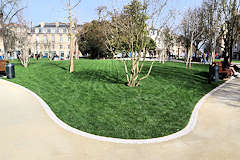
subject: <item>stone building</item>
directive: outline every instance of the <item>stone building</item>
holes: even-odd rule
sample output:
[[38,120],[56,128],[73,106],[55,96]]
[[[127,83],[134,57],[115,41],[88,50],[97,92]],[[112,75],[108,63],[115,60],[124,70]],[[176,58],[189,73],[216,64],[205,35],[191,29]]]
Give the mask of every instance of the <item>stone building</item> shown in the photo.
[[[65,23],[55,22],[57,23],[43,23],[43,22],[38,25],[34,27],[31,28],[31,51],[34,55],[35,57],[38,53],[39,54],[44,57],[47,58],[55,56],[58,56],[63,59],[68,59],[70,51],[70,42],[69,29],[68,31],[69,25]],[[74,53],[79,52],[78,47],[76,41],[75,42]],[[80,26],[74,26],[74,28],[73,32],[75,33],[77,28]],[[75,41],[76,37],[74,37]]]
[[185,52],[186,52],[185,48],[182,44],[181,41],[178,40],[178,36],[173,34],[171,35],[173,39],[171,42],[172,43],[169,48],[167,48],[164,40],[164,31],[160,31],[156,29],[150,29],[149,32],[149,37],[151,37],[155,42],[157,46],[154,54],[155,57],[162,53],[163,52],[167,52],[168,49],[170,55],[175,57],[178,58],[182,57]]

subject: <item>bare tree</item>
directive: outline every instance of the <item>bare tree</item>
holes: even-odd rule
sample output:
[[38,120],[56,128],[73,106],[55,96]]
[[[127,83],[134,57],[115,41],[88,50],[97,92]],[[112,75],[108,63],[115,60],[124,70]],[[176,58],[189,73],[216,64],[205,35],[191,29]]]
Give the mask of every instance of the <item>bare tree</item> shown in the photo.
[[202,3],[202,8],[204,15],[205,18],[204,23],[205,30],[204,33],[204,40],[209,49],[209,54],[208,52],[210,63],[211,64],[215,61],[215,57],[217,46],[218,48],[217,43],[219,40],[220,37],[221,39],[222,32],[221,32],[223,24],[222,15],[222,11],[220,3],[220,1],[214,0],[207,0]]
[[82,55],[81,50],[80,52],[78,43],[79,39],[79,36],[76,35],[79,34],[80,30],[80,28],[78,24],[78,20],[75,16],[75,18],[73,18],[73,23],[75,27],[75,34],[73,42],[74,46],[73,49],[74,47],[74,56],[76,60],[79,60],[79,57],[83,56]]
[[78,0],[73,4],[72,0],[66,0],[67,2],[68,14],[69,18],[68,16],[69,22],[69,27],[70,43],[70,65],[69,69],[70,73],[74,72],[74,61],[73,57],[74,51],[74,35],[75,33],[73,31],[74,24],[73,23],[72,14],[72,10],[78,6],[81,2],[81,0]]
[[[20,1],[21,0],[1,0],[0,13],[0,38],[1,36],[3,40],[4,52],[3,50],[5,59],[8,59],[7,52],[13,48],[13,43],[10,42],[9,39],[13,39],[15,33],[9,30],[9,26],[12,22],[16,16],[20,11],[24,9],[24,8],[19,7]],[[10,37],[12,38],[9,38]]]
[[162,62],[164,64],[166,60],[166,57],[170,55],[170,51],[172,46],[173,46],[174,36],[171,34],[173,33],[169,27],[167,25],[166,28],[163,29],[163,36],[164,50],[160,55],[159,62]]
[[239,14],[240,8],[240,2],[236,0],[221,0],[221,4],[223,16],[223,22],[224,20],[223,29],[223,33],[225,56],[229,56],[230,57],[230,61],[232,61],[233,50],[232,49],[236,42],[239,38],[240,30],[240,18]]
[[121,10],[113,9],[113,11],[103,12],[104,7],[99,8],[99,12],[104,13],[108,13],[100,16],[103,17],[103,22],[105,22],[105,33],[107,38],[106,45],[109,50],[114,56],[118,52],[124,52],[128,54],[131,58],[130,64],[128,65],[126,60],[123,59],[123,62],[128,86],[131,87],[139,86],[141,81],[145,79],[150,75],[154,62],[152,62],[150,66],[146,75],[140,77],[140,73],[142,72],[147,52],[146,48],[148,36],[148,26],[154,26],[157,21],[158,15],[160,15],[163,9],[166,5],[167,0],[145,0],[142,2],[138,0],[133,0]]
[[154,32],[155,34],[152,36],[151,37],[157,44],[158,42],[158,46],[156,50],[158,57],[160,63],[165,63],[167,57],[167,53],[170,49],[171,46],[173,42],[173,36],[175,29],[176,31],[175,25],[176,27],[176,19],[177,11],[173,10],[166,11],[166,13],[169,13],[163,16],[164,15],[158,15],[162,17],[161,18],[157,18],[157,24],[156,22],[154,23],[158,25],[154,25],[150,28],[150,32]]
[[16,43],[16,45],[15,50],[19,50],[18,58],[24,67],[27,68],[30,61],[30,59],[32,55],[30,48],[31,39],[30,30],[28,26],[28,25],[27,21],[23,18],[23,13],[21,12],[20,11],[17,15],[18,20],[18,24],[15,25],[17,25],[14,29],[14,31],[16,35],[15,39]]
[[194,42],[200,38],[203,35],[204,31],[203,22],[204,24],[204,15],[201,9],[202,8],[195,8],[193,9],[189,9],[185,14],[181,25],[182,27],[184,37],[186,45],[185,43],[185,45],[187,49],[186,58],[186,68],[187,68],[191,69],[191,65],[194,48]]

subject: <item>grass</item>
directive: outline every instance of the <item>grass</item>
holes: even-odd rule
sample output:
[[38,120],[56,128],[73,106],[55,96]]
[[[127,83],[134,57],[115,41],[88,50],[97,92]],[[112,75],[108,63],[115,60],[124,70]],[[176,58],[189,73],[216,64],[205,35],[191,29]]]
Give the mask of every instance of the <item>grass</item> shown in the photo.
[[[234,60],[231,62],[236,63],[240,63],[240,60]],[[219,61],[223,61],[223,59],[217,59],[214,61],[218,62]]]
[[[141,83],[141,86],[136,88],[130,88],[124,85],[125,81],[123,66],[121,62],[108,60],[103,61],[99,60],[85,60],[75,61],[75,72],[71,74],[68,71],[68,61],[54,62],[49,62],[45,60],[44,62],[33,61],[27,69],[23,68],[18,62],[15,65],[16,78],[10,81],[20,84],[33,91],[45,100],[60,119],[71,126],[86,132],[102,136],[130,139],[143,139],[161,137],[174,133],[184,128],[188,122],[195,104],[207,93],[219,84],[214,83],[210,84],[207,83],[208,65],[200,65],[194,64],[191,71],[185,69],[184,64],[178,63],[168,63],[164,64],[155,63],[150,77]],[[142,70],[146,73],[150,63],[146,63],[146,67]]]

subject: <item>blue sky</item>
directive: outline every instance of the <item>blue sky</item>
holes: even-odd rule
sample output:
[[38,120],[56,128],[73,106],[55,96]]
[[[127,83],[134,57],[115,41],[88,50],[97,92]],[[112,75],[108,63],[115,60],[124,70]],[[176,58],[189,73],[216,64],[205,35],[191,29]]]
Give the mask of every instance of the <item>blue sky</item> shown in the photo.
[[[32,21],[35,26],[41,22],[57,22],[55,21],[66,22],[67,20],[67,14],[65,10],[63,9],[67,6],[65,6],[65,1],[67,0],[22,0],[24,1],[22,5],[27,7],[24,12],[24,14],[28,21]],[[79,23],[81,24],[85,22],[88,22],[92,20],[97,18],[96,8],[103,5],[111,7],[112,5],[112,1],[119,2],[121,3],[123,1],[127,2],[129,0],[82,0],[81,4],[73,11],[73,16],[77,17]],[[185,11],[183,10],[192,6],[198,6],[201,2],[203,0],[169,0],[169,3],[168,8],[171,9],[175,8],[181,12]],[[74,3],[75,0],[73,0]]]

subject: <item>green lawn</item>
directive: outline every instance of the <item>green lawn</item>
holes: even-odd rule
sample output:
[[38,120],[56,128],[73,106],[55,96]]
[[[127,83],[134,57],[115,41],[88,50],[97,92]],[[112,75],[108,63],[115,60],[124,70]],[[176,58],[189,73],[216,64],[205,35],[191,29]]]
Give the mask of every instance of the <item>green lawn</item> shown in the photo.
[[[71,126],[86,132],[98,135],[110,137],[130,139],[141,139],[154,138],[168,135],[176,132],[184,128],[187,124],[193,109],[198,100],[203,96],[218,85],[217,83],[207,84],[208,65],[194,65],[191,71],[185,69],[183,63],[172,63],[160,64],[156,62],[153,67],[151,75],[149,78],[142,82],[141,86],[137,88],[130,88],[124,85],[126,83],[121,61],[104,60],[83,60],[75,61],[75,72],[71,74],[68,71],[68,61],[54,62],[49,62],[45,60],[44,62],[33,61],[27,69],[23,68],[18,62],[15,66],[16,78],[10,81],[23,85],[36,93],[45,100],[60,119]],[[147,72],[146,66],[143,72]],[[147,67],[151,64],[147,62]]]
[[[240,63],[240,60],[233,60],[232,63]],[[223,59],[216,59],[215,61],[219,62],[217,61],[223,61]]]

